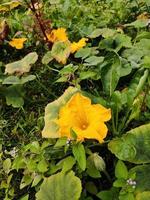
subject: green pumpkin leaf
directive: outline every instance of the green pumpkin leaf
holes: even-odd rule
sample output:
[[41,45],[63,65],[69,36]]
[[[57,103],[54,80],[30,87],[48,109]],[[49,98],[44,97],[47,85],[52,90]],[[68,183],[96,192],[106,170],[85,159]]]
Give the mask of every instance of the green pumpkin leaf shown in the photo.
[[131,48],[132,47],[131,38],[132,37],[126,36],[128,35],[118,33],[118,35],[117,33],[114,39],[115,39],[116,50],[117,52],[123,47]]
[[91,78],[97,75],[97,73],[91,70],[87,70],[89,71],[82,71],[80,74],[80,80],[83,80]]
[[47,64],[53,60],[53,58],[51,52],[52,51],[50,51],[46,52],[46,53],[42,59],[42,63],[45,64]]
[[84,146],[80,143],[76,143],[78,144],[73,145],[72,150],[74,156],[78,163],[80,167],[83,171],[86,169],[86,156]]
[[27,82],[34,80],[36,77],[35,75],[30,75],[26,76],[23,76],[20,80],[19,77],[15,76],[10,76],[4,79],[5,80],[1,83],[4,85],[4,84],[7,85],[12,84],[10,85],[24,84]]
[[98,65],[98,64],[103,62],[104,61],[104,57],[100,56],[101,57],[95,56],[90,56],[89,58],[85,59],[86,64],[84,65],[89,66],[93,66]]
[[43,159],[37,164],[37,168],[39,172],[43,173],[47,171],[48,169],[48,164],[45,159]]
[[86,183],[85,187],[88,193],[89,192],[91,194],[96,195],[98,191],[97,192],[97,188],[95,184],[93,183],[95,182],[90,181]]
[[18,156],[17,156],[13,162],[12,169],[14,169],[18,172],[19,169],[24,169],[26,166],[26,164],[22,156],[22,155]]
[[32,180],[32,178],[29,174],[25,174],[27,175],[24,175],[21,181],[20,188],[21,189],[22,189],[27,186],[31,184]]
[[[98,166],[100,165],[97,165],[95,166],[95,161],[94,163],[95,159],[95,154],[98,154],[96,153],[92,154],[87,158],[87,171],[86,171],[88,175],[92,177],[93,178],[100,178],[101,176],[100,171],[102,171],[98,169],[100,168]],[[98,168],[97,170],[96,166],[98,167]]]
[[119,160],[116,165],[115,170],[115,174],[116,178],[121,179],[122,178],[123,179],[127,179],[128,175],[128,171],[126,165],[120,160]]
[[150,163],[150,140],[150,124],[146,124],[148,125],[143,125],[131,130],[124,135],[120,138],[116,138],[111,141],[108,145],[109,150],[114,154],[117,155],[115,156],[121,160],[127,161],[138,164]]
[[96,38],[102,35],[104,38],[108,38],[114,36],[114,35],[116,32],[117,31],[112,29],[106,28],[102,28],[100,29],[96,29],[88,36],[91,38]]
[[135,200],[134,195],[133,193],[127,193],[119,195],[119,200]]
[[56,100],[48,104],[45,109],[45,118],[44,116],[45,122],[45,126],[42,132],[42,136],[46,138],[59,138],[60,136],[58,132],[59,128],[59,127],[55,121],[58,117],[59,111],[61,107],[65,105],[74,94],[79,91],[78,89],[73,87],[69,87],[64,93],[63,95]]
[[143,76],[140,78],[139,83],[136,89],[136,93],[135,96],[138,96],[142,90],[144,86],[149,74],[149,70],[147,70],[149,69],[145,70]]
[[7,89],[6,87],[4,94],[6,98],[6,101],[7,105],[11,105],[15,108],[20,107],[22,107],[24,103],[23,97],[24,95],[22,89],[23,88],[19,85],[15,85],[11,86],[10,85]]
[[100,192],[96,195],[100,200],[118,200],[118,191],[119,193],[118,188],[113,187],[109,190],[105,190]]
[[87,169],[87,171],[86,171],[89,176],[93,178],[100,178],[101,176],[100,171],[95,168],[94,166],[88,166]]
[[125,26],[132,26],[136,28],[142,28],[147,26],[149,21],[149,19],[137,19],[137,20],[129,24],[125,24]]
[[28,82],[36,79],[36,76],[34,75],[29,75],[27,76],[23,76],[21,79],[21,84],[24,84]]
[[39,192],[37,192],[36,196],[36,200],[79,200],[82,188],[81,187],[81,182],[79,178],[75,176],[73,171],[72,171],[68,173],[58,173],[49,177],[50,178],[45,178],[40,188]]
[[31,68],[31,64],[33,64],[37,61],[38,57],[37,53],[35,52],[31,52],[22,59],[21,60],[10,63],[5,66],[5,73],[8,74],[12,74],[16,73],[20,75],[25,73],[29,72]]
[[113,186],[117,188],[120,187],[124,187],[126,184],[126,180],[124,179],[117,179],[117,180],[113,182]]
[[61,162],[57,164],[60,165],[62,164],[62,170],[63,172],[67,172],[67,171],[71,170],[75,163],[75,159],[71,156],[69,156],[64,159],[60,161]]
[[150,57],[146,55],[143,60],[142,66],[145,68],[148,68],[149,70],[150,66]]
[[6,173],[9,173],[11,166],[11,162],[10,158],[7,158],[7,159],[3,161],[3,168]]
[[2,81],[3,86],[4,84],[7,85],[8,84],[9,85],[10,84],[15,85],[16,84],[20,84],[21,81],[20,81],[19,77],[15,76],[10,76],[6,78],[5,78],[3,82]]
[[42,179],[43,178],[42,175],[38,175],[38,173],[34,178],[34,179],[32,183],[31,187],[35,187]]
[[85,48],[81,48],[80,50],[76,52],[74,56],[76,57],[74,58],[80,58],[84,59],[89,56],[90,56],[90,55],[92,51],[92,49],[87,47]]
[[26,195],[20,198],[22,199],[19,200],[28,200],[29,198],[29,194]]
[[59,138],[54,146],[54,148],[58,148],[66,145],[67,143],[67,137],[61,137],[63,138]]
[[106,93],[107,94],[111,96],[117,85],[120,77],[120,70],[117,69],[120,68],[121,68],[120,61],[118,59],[114,59],[114,61],[111,65],[111,63],[106,64],[101,70],[101,79],[103,86],[103,88]]
[[145,191],[149,191],[150,193],[150,176],[149,169],[150,171],[150,166],[149,164],[147,165],[143,165],[137,166],[131,169],[130,169],[129,173],[136,173],[136,179],[135,177],[136,185],[135,192],[138,193],[144,192]]

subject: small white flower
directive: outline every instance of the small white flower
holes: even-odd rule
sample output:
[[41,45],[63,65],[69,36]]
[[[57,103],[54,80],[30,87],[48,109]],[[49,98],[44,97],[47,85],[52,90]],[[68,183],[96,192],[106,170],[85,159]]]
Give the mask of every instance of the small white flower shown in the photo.
[[15,146],[9,153],[12,157],[15,157],[18,150],[17,150]]
[[136,186],[136,181],[133,181],[131,178],[126,181],[128,185],[131,185],[134,189]]
[[71,139],[67,139],[66,144],[67,145],[69,146],[71,143]]

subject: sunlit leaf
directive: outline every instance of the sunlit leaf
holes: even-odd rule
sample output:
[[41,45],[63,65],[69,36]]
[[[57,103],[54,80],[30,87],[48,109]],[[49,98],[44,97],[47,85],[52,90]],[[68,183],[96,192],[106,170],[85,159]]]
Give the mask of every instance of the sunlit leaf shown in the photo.
[[9,85],[10,84],[14,85],[19,84],[23,84],[30,81],[34,80],[36,77],[37,76],[31,75],[27,76],[25,76],[24,78],[24,76],[20,78],[16,76],[10,76],[4,79],[5,80],[1,83],[4,85]]
[[52,51],[50,51],[46,52],[46,53],[42,59],[42,63],[45,64],[47,64],[53,60],[53,58],[51,52]]
[[11,63],[7,64],[5,67],[5,73],[12,74],[16,73],[20,75],[21,74],[29,72],[31,68],[31,64],[33,64],[37,61],[38,57],[37,53],[36,52],[32,52],[32,53],[27,54],[24,58],[18,61]]
[[137,19],[137,20],[129,24],[125,24],[125,26],[132,26],[136,28],[142,28],[147,26],[149,21],[149,19]]
[[81,190],[81,182],[79,178],[75,176],[73,171],[72,171],[68,173],[58,173],[49,177],[50,178],[45,178],[44,181],[41,186],[39,192],[37,192],[36,196],[36,200],[66,200],[78,200],[80,196]]

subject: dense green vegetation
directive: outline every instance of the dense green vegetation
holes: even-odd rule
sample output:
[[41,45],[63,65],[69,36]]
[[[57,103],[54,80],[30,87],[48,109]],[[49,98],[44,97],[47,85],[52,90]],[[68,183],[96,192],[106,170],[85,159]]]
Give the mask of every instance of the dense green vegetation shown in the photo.
[[[9,200],[92,200],[150,200],[150,194],[150,96],[150,0],[13,0],[1,0],[0,5],[0,199]],[[76,123],[83,126],[79,132]],[[87,117],[88,124],[83,123]],[[101,123],[97,130],[97,122]],[[76,111],[78,115],[73,118]],[[85,125],[93,129],[88,129]]]

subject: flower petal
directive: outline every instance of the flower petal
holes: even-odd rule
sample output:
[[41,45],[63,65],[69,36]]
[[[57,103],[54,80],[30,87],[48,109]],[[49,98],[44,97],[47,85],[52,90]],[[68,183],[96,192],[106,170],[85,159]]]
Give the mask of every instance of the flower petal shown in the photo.
[[104,122],[109,121],[111,118],[111,109],[107,109],[101,105],[99,104],[94,104],[96,105],[92,105],[92,109],[91,109],[88,111],[90,119],[96,118],[94,119],[100,121]]
[[16,48],[17,49],[22,49],[25,41],[28,39],[26,38],[13,38],[9,43],[9,45]]
[[89,139],[95,139],[99,141],[101,144],[103,141],[103,140],[107,135],[108,130],[106,125],[104,123],[100,122],[95,124],[94,123],[89,126],[86,130],[82,130],[76,127],[72,129],[76,132],[76,133],[78,137],[78,140],[83,140],[84,138]]
[[86,46],[86,41],[88,41],[88,39],[87,38],[83,38],[81,39],[77,42],[73,42],[71,45],[71,53],[73,53],[77,51],[83,47]]
[[63,42],[68,41],[68,37],[66,31],[66,29],[64,28],[59,28],[57,29],[53,29],[50,33],[46,33],[48,40],[52,42],[53,43],[57,41],[59,41]]
[[79,93],[74,94],[65,106],[60,109],[59,115],[58,124],[60,128],[59,130],[61,137],[66,136],[70,138],[71,138],[70,130],[73,129],[77,135],[77,140],[84,140],[84,138],[91,139],[95,139],[99,141],[99,142],[103,142],[103,140],[106,136],[108,131],[107,126],[103,123],[111,118],[111,110],[106,108],[101,105],[97,104],[96,105],[92,105],[90,99],[84,96]]

